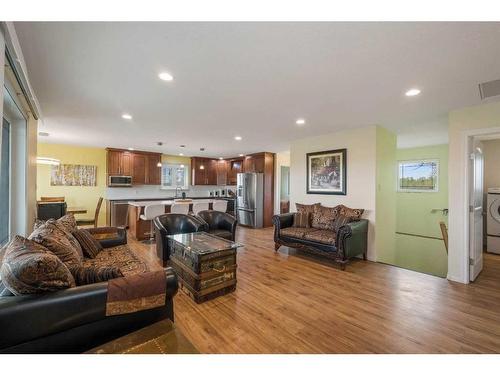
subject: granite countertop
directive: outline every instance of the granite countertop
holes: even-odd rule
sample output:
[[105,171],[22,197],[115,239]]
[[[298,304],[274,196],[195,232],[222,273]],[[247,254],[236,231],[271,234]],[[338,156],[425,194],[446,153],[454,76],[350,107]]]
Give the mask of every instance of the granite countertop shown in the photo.
[[[188,205],[194,203],[192,202],[176,202],[176,201],[172,199],[170,200],[160,200],[138,201],[129,201],[128,204],[132,206],[139,207],[143,207],[149,205],[155,204],[172,205],[173,203],[178,204],[184,204]],[[196,199],[197,204],[198,203],[213,203],[214,199]]]
[[[139,198],[134,198],[131,197],[127,198],[107,198],[105,199],[111,202],[116,201],[127,201],[131,202],[138,201],[172,201],[175,199],[181,199],[183,198],[165,197],[161,197],[157,198],[153,197]],[[186,197],[185,199],[202,200],[206,200],[227,199],[236,199],[236,197],[230,197],[226,196],[224,197]]]

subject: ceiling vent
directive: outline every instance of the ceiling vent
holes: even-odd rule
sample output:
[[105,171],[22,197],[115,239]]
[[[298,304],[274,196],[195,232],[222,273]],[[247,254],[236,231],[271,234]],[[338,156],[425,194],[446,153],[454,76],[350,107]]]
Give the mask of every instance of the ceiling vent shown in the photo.
[[479,84],[479,88],[480,94],[482,100],[493,97],[498,96],[500,96],[500,79],[498,80],[494,80]]

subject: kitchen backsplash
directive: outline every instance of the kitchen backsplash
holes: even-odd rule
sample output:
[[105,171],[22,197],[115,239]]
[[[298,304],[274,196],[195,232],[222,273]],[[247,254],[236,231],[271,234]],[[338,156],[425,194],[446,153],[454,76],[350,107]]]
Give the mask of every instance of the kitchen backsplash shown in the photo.
[[[114,187],[106,189],[106,199],[138,199],[161,198],[169,198],[175,195],[175,190],[166,190],[162,189],[158,186],[144,185],[140,186],[124,187]],[[235,192],[236,188],[235,186],[190,186],[188,190],[183,190],[188,197],[208,197],[211,191],[226,189]]]

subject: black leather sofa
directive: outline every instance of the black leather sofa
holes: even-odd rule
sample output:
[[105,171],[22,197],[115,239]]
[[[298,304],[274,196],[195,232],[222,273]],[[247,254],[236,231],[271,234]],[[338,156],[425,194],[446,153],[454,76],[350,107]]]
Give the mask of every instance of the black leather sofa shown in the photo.
[[158,321],[168,318],[174,321],[173,304],[173,297],[177,291],[177,277],[171,268],[165,269],[167,294],[164,306],[128,314],[113,316],[106,316],[107,288],[106,282],[76,287],[42,295],[12,296],[0,297],[0,353],[80,353]]
[[166,266],[170,256],[170,247],[168,239],[166,237],[173,234],[190,233],[202,231],[208,231],[208,225],[196,217],[191,215],[178,214],[168,213],[169,214],[160,215],[153,219],[155,230],[156,246],[157,254],[163,265]]
[[207,232],[217,236],[228,240],[235,241],[235,237],[237,225],[237,221],[234,217],[229,214],[219,211],[209,210],[200,211],[197,215],[197,217],[207,224],[208,228]]

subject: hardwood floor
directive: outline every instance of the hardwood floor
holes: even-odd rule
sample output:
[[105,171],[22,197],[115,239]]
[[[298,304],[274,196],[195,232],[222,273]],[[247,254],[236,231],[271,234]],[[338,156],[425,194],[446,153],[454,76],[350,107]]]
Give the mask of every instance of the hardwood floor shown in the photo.
[[[271,228],[258,230],[238,228],[237,240],[245,245],[238,253],[238,289],[232,294],[198,305],[180,291],[174,301],[176,325],[201,353],[483,353],[500,352],[500,256],[486,254],[484,270],[475,283],[468,285],[454,283],[444,279],[374,262],[355,261],[344,271],[331,263],[282,247],[278,253],[274,252]],[[154,247],[130,240],[131,247],[154,267],[160,267],[155,255]]]

